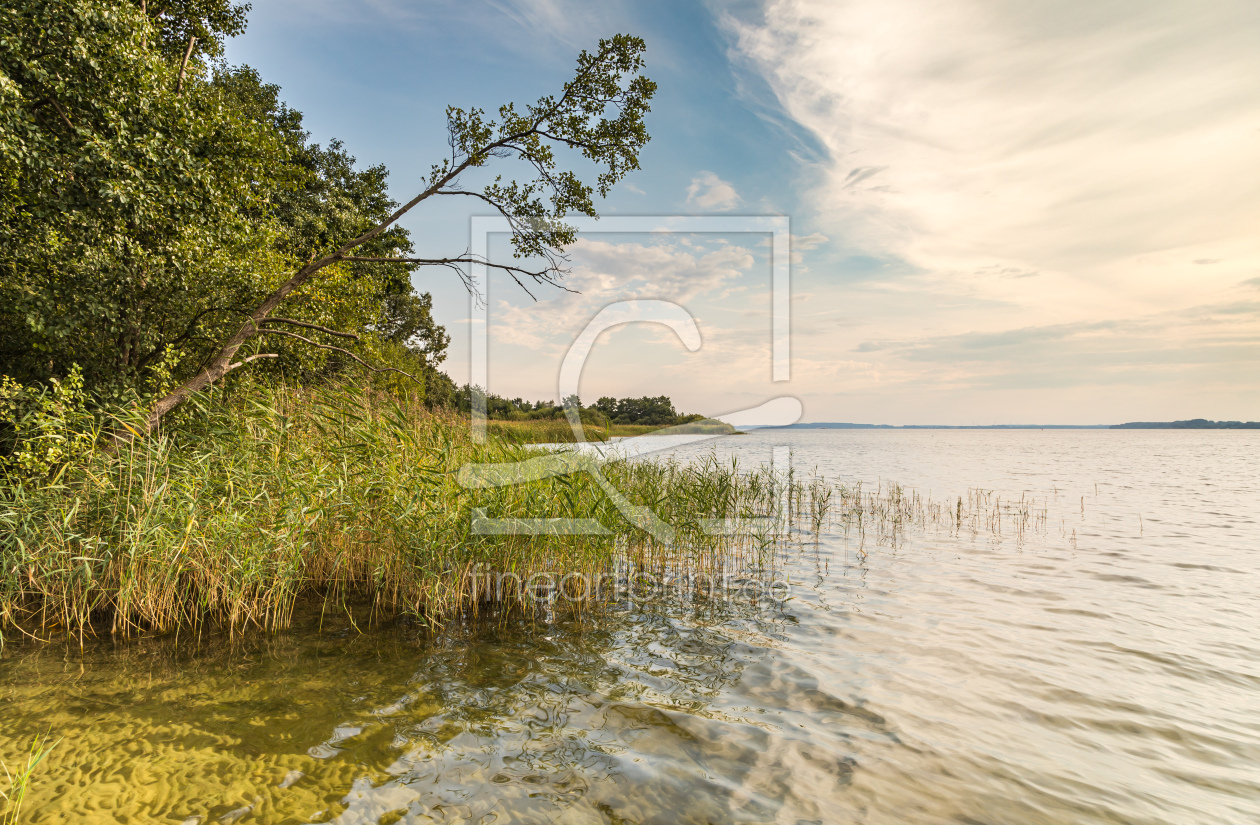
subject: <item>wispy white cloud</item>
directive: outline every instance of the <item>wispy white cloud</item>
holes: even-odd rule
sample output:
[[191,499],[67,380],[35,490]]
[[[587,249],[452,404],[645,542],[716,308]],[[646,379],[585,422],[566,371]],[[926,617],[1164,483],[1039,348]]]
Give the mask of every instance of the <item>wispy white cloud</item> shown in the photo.
[[1238,170],[1260,167],[1260,49],[1260,14],[1254,4],[1224,2],[1207,6],[1177,2],[1010,4],[980,0],[946,4],[915,0],[782,1],[769,3],[757,25],[730,20],[739,53],[765,75],[787,111],[821,140],[831,153],[811,194],[820,211],[850,242],[878,254],[896,254],[943,278],[991,267],[1056,274],[1028,303],[1061,307],[1075,281],[1090,280],[1111,292],[1110,309],[1145,309],[1197,299],[1205,274],[1188,270],[1198,260],[1221,259],[1221,283],[1235,279],[1238,268],[1260,265],[1260,178]]
[[804,253],[811,251],[825,244],[829,239],[825,234],[815,232],[804,236],[794,235],[790,236],[791,261],[793,265],[800,265],[804,263]]
[[494,340],[550,356],[563,353],[574,337],[596,313],[610,302],[643,299],[670,300],[689,307],[718,296],[736,294],[738,282],[756,265],[757,258],[749,248],[717,240],[697,242],[683,235],[666,240],[618,241],[582,236],[570,250],[573,266],[564,284],[575,292],[551,293],[540,302],[499,301],[494,310]]
[[[826,157],[808,165],[800,186],[813,220],[837,245],[883,260],[902,262],[897,276],[879,275],[859,288],[832,284],[830,299],[849,310],[839,326],[795,325],[801,357],[825,362],[824,350],[844,351],[858,336],[944,341],[1003,334],[1013,328],[1067,328],[1112,323],[1125,330],[1167,323],[1166,334],[1125,334],[1125,346],[1152,348],[1151,364],[1162,362],[1166,341],[1191,343],[1177,313],[1220,300],[1260,267],[1260,178],[1240,171],[1260,168],[1260,5],[1229,0],[1208,5],[1169,0],[1009,3],[998,0],[768,0],[754,15],[724,16],[736,59],[765,79],[785,112],[825,146]],[[941,375],[985,377],[986,369],[960,362],[917,365],[907,350],[853,355],[855,361],[886,361],[878,371],[885,386],[894,372],[927,394]],[[1253,357],[1245,346],[1196,348],[1198,355],[1224,368]],[[1260,332],[1260,314],[1245,308],[1231,321],[1240,337]],[[1086,351],[1103,340],[1073,337],[1057,345]],[[1179,373],[1183,394],[1195,385],[1194,370]],[[1056,349],[1048,344],[1040,355],[1053,362]],[[915,352],[945,351],[927,343]]]
[[727,211],[741,204],[741,199],[732,184],[722,179],[713,172],[705,170],[698,173],[691,181],[687,189],[687,203],[712,211]]
[[792,235],[790,241],[793,249],[803,251],[810,251],[820,246],[829,240],[827,236],[819,232],[815,232],[808,235]]

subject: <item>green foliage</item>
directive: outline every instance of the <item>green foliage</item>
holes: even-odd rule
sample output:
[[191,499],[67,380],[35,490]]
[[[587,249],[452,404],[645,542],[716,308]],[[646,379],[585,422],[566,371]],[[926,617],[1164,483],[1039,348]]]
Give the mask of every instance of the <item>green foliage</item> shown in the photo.
[[[582,411],[583,440],[589,442],[603,442],[615,438],[626,438],[649,434],[660,435],[702,434],[711,435],[737,435],[739,431],[724,422],[696,417],[691,421],[662,428],[656,425],[612,423],[589,408]],[[518,444],[542,444],[573,443],[579,439],[566,418],[550,419],[532,419],[492,419],[487,422],[487,432],[508,442]]]
[[175,93],[177,68],[157,50],[148,20],[135,7],[96,0],[27,0],[0,11],[0,63],[5,101],[0,110],[0,168],[4,168],[6,219],[0,231],[0,343],[6,372],[24,383],[63,376],[71,363],[81,364],[88,387],[115,395],[144,383],[145,373],[174,344],[195,358],[193,319],[249,302],[288,263],[275,249],[279,226],[262,216],[269,193],[283,185],[283,146],[270,125],[243,116],[215,82],[192,82],[181,96]]
[[54,379],[49,387],[31,387],[21,385],[8,376],[0,377],[0,472],[11,477],[46,477],[63,464],[78,460],[90,453],[96,438],[96,422],[88,407],[80,371],[75,367],[63,381]]
[[144,0],[142,6],[157,32],[157,44],[163,54],[171,58],[179,59],[186,53],[190,36],[196,38],[191,57],[198,58],[205,56],[216,57],[222,54],[224,38],[241,34],[245,28],[247,14],[251,7],[248,3],[235,4],[227,0]]
[[632,398],[616,399],[609,397],[601,397],[594,406],[609,418],[613,423],[624,424],[666,425],[686,422],[679,419],[695,420],[703,416],[682,417],[676,412],[670,399],[666,396],[654,397]]
[[[360,171],[338,141],[325,148],[309,142],[300,114],[281,103],[277,86],[265,84],[253,69],[193,65],[180,93],[176,93],[181,41],[196,35],[203,56],[219,53],[222,37],[241,31],[247,6],[212,0],[149,3],[146,17],[137,6],[93,0],[30,0],[0,12],[0,209],[0,371],[27,385],[64,377],[72,364],[81,365],[86,388],[101,401],[125,402],[191,376],[240,324],[242,317],[304,260],[376,225],[398,206],[387,194],[387,171],[378,165]],[[412,292],[409,264],[344,263],[291,298],[286,317],[404,346],[419,371],[437,369],[449,338],[432,319],[430,298]],[[251,353],[274,352],[265,369],[293,380],[318,380],[345,370],[350,361],[273,331]],[[412,251],[407,232],[395,226],[364,247],[371,255],[395,257]],[[304,337],[327,345],[346,341],[309,329]]]
[[[513,277],[553,284],[563,274],[564,246],[575,239],[563,220],[571,211],[595,217],[594,201],[634,168],[649,137],[643,120],[656,85],[642,75],[644,42],[625,34],[602,40],[594,53],[581,52],[575,75],[558,94],[525,106],[504,105],[493,120],[477,110],[448,109],[451,157],[434,168],[427,189],[402,207],[389,196],[384,166],[359,167],[340,142],[313,144],[295,111],[253,69],[216,63],[225,38],[243,31],[248,5],[224,0],[22,0],[0,11],[0,373],[22,386],[51,388],[80,368],[83,389],[102,408],[140,401],[150,407],[143,432],[192,393],[221,380],[239,381],[243,364],[273,379],[309,384],[343,376],[372,356],[382,358],[391,371],[373,373],[372,385],[402,393],[396,377],[413,373],[431,405],[455,400],[455,386],[439,371],[450,337],[433,319],[431,297],[413,292],[410,275],[418,265],[440,265],[459,270],[470,258],[418,259],[398,217],[432,195],[475,196],[509,217],[517,256],[545,259],[542,270],[506,267]],[[530,172],[521,182],[497,178],[478,193],[460,189],[460,174],[498,157],[520,160]],[[598,170],[589,182],[561,161],[565,151]]]
[[[596,190],[603,197],[627,174],[639,168],[639,153],[650,138],[644,121],[657,84],[640,74],[644,66],[644,40],[628,34],[600,40],[596,53],[581,52],[575,77],[564,85],[560,96],[546,96],[518,111],[513,103],[500,107],[497,119],[487,119],[482,109],[447,108],[448,134],[453,156],[432,168],[430,186],[443,187],[448,177],[462,167],[481,167],[494,158],[515,158],[531,169],[532,179],[504,182],[500,175],[479,193],[468,193],[491,204],[512,221],[514,254],[520,258],[543,258],[554,266],[562,259],[562,249],[576,240],[574,230],[562,222],[570,211],[597,218],[592,197]],[[573,150],[601,168],[593,185],[584,182],[574,171],[558,167],[555,146]],[[447,188],[440,193],[464,193]],[[535,280],[549,280],[545,274]]]
[[[677,413],[670,399],[666,396],[616,399],[611,397],[601,397],[594,405],[582,406],[576,395],[565,400],[565,404],[558,405],[553,402],[542,400],[531,402],[519,398],[509,399],[493,394],[479,393],[484,396],[486,413],[489,419],[517,421],[561,419],[565,417],[566,404],[578,408],[582,421],[603,426],[607,424],[638,425],[658,427],[678,425],[706,420],[703,415],[695,414],[685,415]],[[455,406],[464,413],[471,413],[474,389],[466,384],[459,392]]]

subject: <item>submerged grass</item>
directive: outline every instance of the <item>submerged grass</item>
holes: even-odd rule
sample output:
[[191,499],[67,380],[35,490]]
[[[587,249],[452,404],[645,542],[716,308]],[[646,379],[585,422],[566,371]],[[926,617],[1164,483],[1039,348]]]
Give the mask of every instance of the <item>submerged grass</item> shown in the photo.
[[[49,481],[0,483],[0,633],[38,638],[57,630],[79,636],[177,630],[211,622],[237,629],[286,627],[300,599],[320,599],[327,608],[367,602],[371,616],[412,614],[432,623],[505,594],[490,590],[488,574],[508,574],[518,586],[507,598],[534,599],[537,595],[519,584],[536,574],[600,576],[663,572],[702,574],[773,567],[775,548],[794,531],[819,532],[837,523],[861,538],[895,543],[908,524],[934,524],[956,530],[1029,524],[1031,504],[996,506],[982,493],[969,496],[965,515],[959,502],[933,503],[894,485],[872,491],[758,469],[747,471],[714,457],[690,463],[637,461],[604,464],[600,472],[636,507],[647,507],[677,531],[667,546],[625,519],[591,474],[580,472],[497,488],[465,489],[458,484],[460,466],[471,463],[510,463],[542,455],[539,450],[493,434],[487,443],[474,443],[467,420],[454,413],[431,413],[419,405],[344,387],[311,392],[272,388],[193,405],[178,426],[112,453],[101,451],[64,469]],[[494,519],[580,518],[598,520],[609,535],[479,535],[471,529],[475,509]]]
[[50,741],[49,735],[35,737],[27,752],[25,765],[20,767],[16,766],[12,768],[0,759],[0,767],[3,771],[7,789],[0,792],[0,825],[18,825],[22,808],[36,770],[60,740]]

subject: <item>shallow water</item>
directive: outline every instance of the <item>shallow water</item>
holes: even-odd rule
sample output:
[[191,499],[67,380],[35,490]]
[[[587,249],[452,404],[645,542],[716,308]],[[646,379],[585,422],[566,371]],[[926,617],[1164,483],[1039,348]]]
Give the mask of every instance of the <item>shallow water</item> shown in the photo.
[[30,822],[478,822],[653,823],[698,822],[1033,823],[1260,822],[1260,533],[1260,433],[1131,431],[777,431],[684,447],[677,456],[738,452],[745,463],[769,462],[773,445],[790,445],[794,467],[838,481],[899,482],[944,501],[981,487],[997,496],[1034,498],[1047,509],[1046,527],[1017,539],[985,532],[912,529],[893,547],[834,531],[802,537],[787,563],[793,597],[783,604],[738,600],[705,605],[621,605],[597,619],[461,621],[435,636],[402,626],[362,633],[327,615],[322,634],[310,629],[236,643],[164,639],[90,648],[10,646],[0,660],[0,754],[10,765],[36,732],[63,737],[36,779],[27,807]]

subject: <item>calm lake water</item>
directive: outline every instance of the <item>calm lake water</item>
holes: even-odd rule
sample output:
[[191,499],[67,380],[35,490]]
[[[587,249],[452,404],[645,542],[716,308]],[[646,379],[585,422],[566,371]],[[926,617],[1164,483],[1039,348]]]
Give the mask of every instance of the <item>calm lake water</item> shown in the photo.
[[784,603],[623,606],[594,621],[465,620],[433,635],[406,626],[361,633],[326,615],[323,633],[306,630],[242,642],[150,640],[88,650],[13,645],[0,660],[0,752],[10,762],[36,732],[62,737],[28,799],[30,822],[647,823],[1256,823],[1260,812],[1260,431],[835,431],[762,432],[679,449],[677,457],[738,452],[745,464],[769,462],[773,445],[790,445],[795,467],[838,482],[901,483],[941,502],[980,488],[1008,498],[1033,497],[1048,510],[1045,526],[1020,538],[929,527],[910,531],[893,548],[834,532],[802,538],[786,562],[794,598]]

